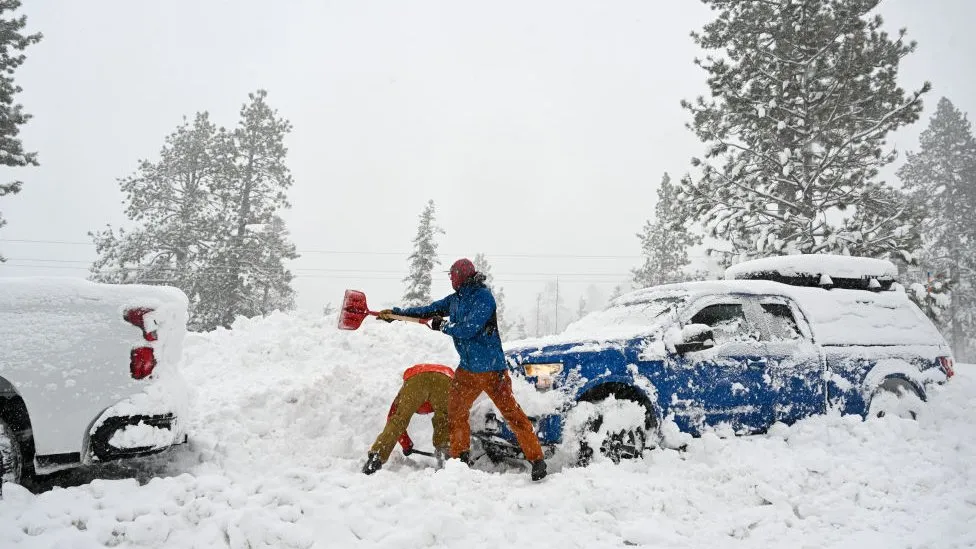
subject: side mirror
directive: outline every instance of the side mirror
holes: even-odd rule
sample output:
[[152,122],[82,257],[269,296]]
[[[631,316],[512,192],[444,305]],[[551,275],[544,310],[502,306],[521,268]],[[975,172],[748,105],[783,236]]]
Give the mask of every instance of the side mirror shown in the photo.
[[700,351],[714,347],[714,338],[712,328],[703,324],[690,324],[683,327],[678,338],[674,343],[674,349],[677,354],[684,354],[690,352]]

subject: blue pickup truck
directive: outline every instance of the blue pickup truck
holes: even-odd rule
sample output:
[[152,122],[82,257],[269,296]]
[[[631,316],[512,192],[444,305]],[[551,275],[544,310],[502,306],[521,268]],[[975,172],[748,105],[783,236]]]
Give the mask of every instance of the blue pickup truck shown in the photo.
[[[694,437],[710,429],[730,429],[737,434],[762,433],[777,421],[786,424],[831,410],[868,417],[895,414],[913,418],[919,413],[931,387],[953,376],[953,359],[944,338],[893,279],[898,272],[891,262],[838,256],[786,256],[743,263],[727,270],[725,280],[693,282],[652,287],[621,296],[603,310],[584,317],[556,336],[516,342],[506,351],[511,369],[547,395],[552,409],[532,415],[541,442],[551,451],[563,441],[568,419],[581,403],[628,402],[640,405],[645,421],[605,434],[602,440],[579,436],[579,462],[585,465],[597,450],[615,461],[636,456],[659,441],[664,423]],[[494,412],[488,411],[475,435],[492,459],[519,455],[514,435]],[[597,413],[584,427],[596,433],[604,418]]]

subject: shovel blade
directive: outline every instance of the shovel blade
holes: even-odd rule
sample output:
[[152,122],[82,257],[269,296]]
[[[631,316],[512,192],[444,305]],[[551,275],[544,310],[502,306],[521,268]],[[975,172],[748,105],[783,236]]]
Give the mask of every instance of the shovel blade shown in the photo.
[[363,321],[368,315],[368,309],[366,301],[366,297],[363,292],[354,290],[346,290],[344,296],[343,303],[339,310],[338,329],[343,330],[355,330],[359,328]]

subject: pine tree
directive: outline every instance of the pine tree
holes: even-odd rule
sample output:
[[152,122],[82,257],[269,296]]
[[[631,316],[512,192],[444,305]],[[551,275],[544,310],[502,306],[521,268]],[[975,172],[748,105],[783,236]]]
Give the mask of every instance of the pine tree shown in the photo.
[[630,291],[629,285],[625,284],[617,284],[613,289],[608,299],[611,302],[617,298]]
[[915,50],[915,42],[906,42],[904,29],[895,38],[883,31],[881,17],[871,14],[881,0],[795,0],[790,2],[703,0],[718,16],[693,38],[702,48],[718,52],[695,62],[707,72],[711,98],[681,103],[694,116],[690,127],[707,146],[704,159],[691,160],[700,172],[699,178],[684,177],[681,186],[682,215],[701,220],[710,235],[730,242],[733,256],[746,257],[787,253],[835,253],[877,256],[899,253],[907,259],[918,241],[913,209],[907,197],[877,180],[878,170],[896,157],[885,141],[889,132],[917,120],[922,107],[921,96],[931,88],[928,83],[909,95],[897,83],[899,61]]
[[[290,308],[292,296],[290,288],[291,273],[282,265],[285,260],[298,258],[294,246],[289,243],[278,214],[283,209],[290,208],[285,192],[294,183],[286,162],[287,150],[283,141],[292,125],[267,104],[265,89],[249,94],[249,101],[242,106],[238,126],[225,134],[223,153],[220,157],[222,173],[213,190],[220,203],[224,234],[228,236],[215,253],[219,263],[227,267],[216,280],[217,299],[212,313],[224,327],[229,327],[237,316],[254,316],[267,313],[267,308]],[[267,237],[248,227],[274,227]]]
[[[20,0],[0,0],[0,79],[0,165],[10,167],[39,166],[36,152],[25,152],[19,137],[20,127],[30,121],[31,115],[24,113],[22,105],[14,103],[14,96],[22,91],[21,87],[15,84],[13,76],[15,70],[26,60],[26,55],[22,53],[28,46],[38,43],[43,36],[39,33],[26,35],[22,33],[26,23],[26,16],[15,17],[7,13],[16,11],[21,5]],[[18,193],[22,187],[22,180],[0,183],[0,197]],[[0,214],[0,228],[7,224]],[[6,260],[0,253],[0,264]]]
[[420,216],[417,234],[413,241],[414,245],[414,250],[408,258],[410,263],[408,276],[402,280],[408,284],[402,299],[407,306],[425,305],[431,302],[432,271],[436,265],[440,265],[437,253],[438,245],[436,241],[436,236],[445,232],[435,224],[435,206],[433,200],[429,200]]
[[486,285],[492,290],[496,303],[496,316],[500,334],[503,339],[508,334],[513,327],[512,323],[508,321],[505,313],[504,288],[500,286],[495,286],[491,267],[483,253],[477,253],[473,261],[476,271],[485,275],[486,279]]
[[669,175],[665,173],[658,189],[654,220],[646,222],[642,231],[637,235],[640,240],[644,262],[640,268],[633,270],[633,282],[635,288],[642,288],[685,280],[689,277],[684,270],[690,263],[688,256],[688,249],[701,243],[701,238],[689,232],[686,226],[686,220],[675,206],[678,202],[678,188],[671,184]]
[[[942,97],[927,129],[920,135],[920,150],[916,153],[908,153],[906,162],[897,172],[916,204],[920,204],[927,213],[922,226],[925,250],[920,259],[924,271],[935,271],[936,284],[926,281],[924,293],[909,293],[921,298],[920,303],[934,319],[944,325],[947,338],[952,344],[954,355],[959,359],[971,359],[966,340],[972,344],[972,334],[976,328],[974,305],[976,301],[976,202],[976,144],[969,121],[948,99]],[[948,299],[938,299],[941,293],[948,293]],[[943,278],[946,292],[940,292],[942,282]]]
[[190,329],[208,330],[220,325],[228,326],[237,315],[254,316],[295,306],[290,274],[283,262],[298,257],[278,210],[288,207],[284,192],[291,184],[291,176],[284,163],[286,152],[282,141],[291,126],[266,105],[264,91],[258,91],[242,109],[240,126],[232,131],[216,128],[206,113],[197,113],[192,123],[185,121],[166,140],[158,161],[141,160],[136,173],[119,181],[127,203],[125,214],[135,227],[116,231],[111,227],[92,234],[98,256],[91,269],[91,279],[116,283],[139,283],[175,285],[190,297]]
[[165,141],[158,161],[141,160],[135,174],[118,180],[125,199],[125,216],[137,226],[133,229],[116,231],[110,226],[98,233],[88,233],[93,238],[98,256],[91,268],[91,279],[102,282],[163,284],[178,287],[190,297],[190,327],[206,327],[206,323],[201,324],[197,308],[200,303],[207,301],[209,272],[213,269],[211,257],[219,239],[219,206],[210,192],[220,171],[214,156],[218,147],[218,131],[205,112],[196,115],[192,123],[185,120]]

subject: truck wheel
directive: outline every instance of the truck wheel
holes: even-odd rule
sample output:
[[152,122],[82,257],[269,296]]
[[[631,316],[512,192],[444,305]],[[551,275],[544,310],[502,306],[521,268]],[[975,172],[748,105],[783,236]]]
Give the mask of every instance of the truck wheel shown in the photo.
[[21,447],[15,432],[4,419],[0,419],[0,467],[2,467],[2,483],[7,483],[20,484],[23,477],[23,456]]
[[892,378],[884,381],[875,391],[872,396],[867,414],[867,418],[880,418],[888,416],[893,416],[915,420],[921,410],[923,402],[919,394],[912,384],[902,379]]
[[[657,433],[657,422],[653,413],[648,413],[644,404],[636,399],[618,395],[606,395],[617,397],[613,399],[605,398],[595,403],[598,411],[585,425],[580,441],[577,459],[578,466],[586,466],[592,461],[595,452],[594,448],[598,448],[600,454],[616,463],[626,459],[634,459],[642,457],[644,451],[648,446],[648,433]],[[616,422],[613,427],[607,427],[604,416],[619,410],[619,406],[635,406],[640,406],[643,418],[624,426]]]

